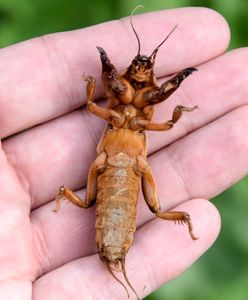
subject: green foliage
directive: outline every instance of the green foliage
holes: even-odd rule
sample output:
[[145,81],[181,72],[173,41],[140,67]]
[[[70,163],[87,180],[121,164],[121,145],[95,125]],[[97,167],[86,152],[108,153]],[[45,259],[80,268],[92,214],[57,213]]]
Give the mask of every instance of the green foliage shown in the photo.
[[130,14],[130,12],[137,4],[144,4],[144,11],[158,10],[186,6],[203,6],[212,8],[223,14],[230,24],[232,29],[233,37],[231,47],[234,48],[246,45],[248,40],[247,26],[248,12],[248,3],[244,0],[228,0],[224,2],[221,0],[161,0],[122,0],[118,1],[112,0],[94,0],[90,1],[80,0],[75,0],[71,1],[67,0],[0,0],[0,48],[35,36],[58,31],[71,30],[122,17]]
[[[90,1],[78,0],[0,0],[0,48],[17,42],[40,35],[52,32],[71,30],[122,17],[128,15],[136,5],[141,4],[145,6],[144,11],[158,10],[186,6],[203,6],[215,9],[225,17],[230,25],[232,34],[231,48],[246,46],[248,39],[248,2],[244,0],[165,0],[119,0],[94,0]],[[179,278],[168,284],[145,299],[147,300],[167,299],[174,300],[246,300],[248,293],[248,235],[246,229],[248,225],[247,220],[248,177],[213,200],[220,211],[222,218],[222,231],[215,245],[195,264]]]

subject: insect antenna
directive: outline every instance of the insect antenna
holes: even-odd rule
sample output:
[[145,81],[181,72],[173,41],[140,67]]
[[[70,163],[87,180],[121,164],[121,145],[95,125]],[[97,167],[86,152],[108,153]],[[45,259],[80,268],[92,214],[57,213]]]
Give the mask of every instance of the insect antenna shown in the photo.
[[141,5],[139,5],[135,7],[130,16],[130,24],[133,31],[136,37],[138,44],[138,51],[137,56],[141,55],[140,54],[140,41],[137,33],[135,29],[132,21],[132,17],[136,10],[140,8],[145,8]]
[[157,53],[159,49],[165,42],[176,29],[178,27],[178,23],[169,33],[165,38],[155,49],[149,57],[151,59],[152,59],[153,64],[154,64],[156,56]]
[[114,278],[114,279],[122,285],[126,292],[129,299],[130,296],[126,286],[125,285],[114,273],[109,264],[109,261],[105,259],[103,258],[105,257],[101,258],[101,259],[109,272]]
[[137,293],[131,284],[127,276],[125,266],[125,257],[124,257],[121,262],[122,270],[124,278],[125,278],[126,282],[132,291],[133,291],[137,298],[137,300],[141,300],[140,299]]

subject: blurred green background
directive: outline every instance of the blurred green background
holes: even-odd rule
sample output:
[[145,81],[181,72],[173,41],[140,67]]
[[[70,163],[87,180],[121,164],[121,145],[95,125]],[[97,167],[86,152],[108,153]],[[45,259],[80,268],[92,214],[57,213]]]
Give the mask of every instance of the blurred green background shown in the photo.
[[[203,6],[213,8],[222,14],[230,24],[232,35],[230,49],[246,46],[248,41],[248,0],[201,0],[139,0],[119,0],[93,0],[89,1],[81,0],[0,0],[0,48],[38,35],[58,31],[71,30],[118,18],[129,15],[132,10],[138,3],[145,6],[144,12],[148,11],[187,6]],[[240,182],[214,199],[213,200],[222,215],[222,228],[220,236],[214,246],[187,271],[177,279],[158,290],[146,298],[146,300],[164,299],[177,300],[248,300],[248,234],[245,228],[248,228],[247,208],[248,192],[248,176]]]

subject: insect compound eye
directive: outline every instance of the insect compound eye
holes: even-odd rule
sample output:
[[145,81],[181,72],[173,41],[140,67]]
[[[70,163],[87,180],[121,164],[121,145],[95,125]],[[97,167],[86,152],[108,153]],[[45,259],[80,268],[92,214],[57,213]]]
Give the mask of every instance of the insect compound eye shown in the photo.
[[148,69],[152,67],[152,64],[150,58],[144,55],[143,55],[139,57],[138,60],[139,64],[141,65],[146,69]]
[[140,63],[138,59],[134,59],[132,62],[132,64],[136,67],[140,65]]
[[139,60],[137,59],[139,58],[134,58],[131,65],[133,69],[134,67],[135,70],[139,70],[141,64]]

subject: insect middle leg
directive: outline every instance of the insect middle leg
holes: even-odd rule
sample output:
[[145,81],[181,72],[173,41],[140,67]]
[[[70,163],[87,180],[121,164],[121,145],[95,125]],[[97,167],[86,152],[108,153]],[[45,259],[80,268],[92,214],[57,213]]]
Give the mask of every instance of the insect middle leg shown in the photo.
[[87,97],[87,104],[88,110],[92,113],[105,120],[110,123],[114,118],[117,122],[124,122],[123,118],[120,114],[113,110],[109,108],[104,108],[97,105],[94,101],[94,94],[96,86],[96,79],[93,77],[89,75],[88,76],[84,75],[83,78],[87,83],[86,91]]
[[193,240],[197,239],[193,232],[193,228],[190,216],[187,212],[179,211],[168,211],[162,212],[160,206],[156,189],[154,180],[151,169],[144,157],[140,155],[137,158],[137,165],[139,173],[141,173],[142,177],[142,189],[145,200],[151,211],[156,214],[156,216],[162,219],[166,220],[170,220],[177,221],[180,223],[184,223],[188,225],[189,234]]
[[179,106],[176,106],[173,112],[171,120],[160,123],[155,123],[151,121],[147,120],[138,120],[136,121],[136,125],[140,126],[144,129],[146,130],[163,131],[171,129],[174,125],[181,117],[184,111],[185,112],[190,112],[198,108],[198,106],[190,107],[186,107],[181,105],[177,105]]
[[85,199],[83,200],[78,196],[71,190],[65,186],[61,186],[58,192],[55,200],[56,204],[55,209],[54,207],[53,212],[57,212],[60,208],[61,206],[61,202],[65,199],[77,206],[83,208],[88,208],[94,205],[96,199],[97,191],[97,180],[98,174],[104,170],[106,166],[106,163],[107,155],[105,152],[101,152],[96,159],[92,164],[89,171],[87,182],[87,186]]

